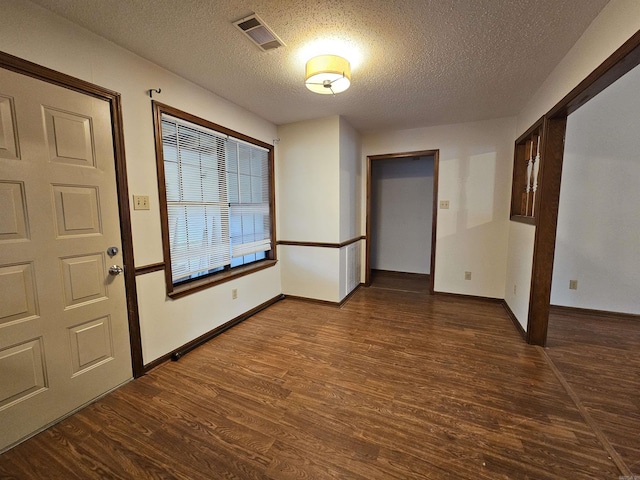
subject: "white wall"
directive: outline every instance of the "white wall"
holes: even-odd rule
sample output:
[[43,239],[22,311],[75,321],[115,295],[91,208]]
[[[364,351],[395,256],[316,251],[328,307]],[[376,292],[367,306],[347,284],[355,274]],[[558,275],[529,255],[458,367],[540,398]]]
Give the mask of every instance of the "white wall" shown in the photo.
[[640,2],[636,0],[611,0],[594,20],[576,43],[553,71],[519,114],[517,121],[517,135],[522,134],[594,70],[619,47],[640,29]]
[[343,118],[339,116],[339,143],[340,169],[339,173],[340,191],[340,242],[346,241],[362,235],[360,228],[361,222],[361,192],[360,187],[362,183],[361,154],[361,142],[359,133]]
[[[373,133],[363,136],[363,156],[424,150],[440,149],[438,187],[440,200],[449,200],[451,209],[438,211],[435,273],[435,291],[448,292],[504,299],[507,242],[508,231],[513,143],[515,132],[513,117],[492,120],[453,125]],[[472,271],[472,281],[463,280],[465,271]]]
[[279,259],[282,264],[282,289],[284,294],[295,296],[332,302],[339,302],[340,284],[339,278],[340,264],[340,248],[330,248],[303,246],[291,246],[279,245],[278,250]]
[[[278,209],[278,240],[337,244],[360,235],[360,177],[360,135],[339,115],[278,126],[279,140],[276,151],[276,169]],[[346,256],[338,248],[279,245],[281,264],[283,293],[298,296],[334,302],[338,302],[345,296]]]
[[371,179],[371,268],[382,270],[426,274],[430,273],[434,172],[434,157],[429,157],[380,160],[372,161]]
[[[1,0],[0,10],[3,26],[0,30],[0,50],[121,93],[129,190],[131,194],[145,194],[150,196],[151,209],[147,211],[132,211],[132,226],[136,267],[163,261],[162,251],[151,106],[147,91],[152,88],[162,88],[162,94],[154,96],[157,100],[269,143],[276,137],[276,126],[205,90],[26,0]],[[177,300],[166,299],[162,272],[139,276],[137,280],[144,363],[149,362],[279,294],[281,290],[279,265],[263,271]],[[239,300],[231,301],[231,288],[238,288]]]
[[[338,116],[324,118],[283,125],[277,128],[279,141],[276,150],[277,234],[279,240],[305,242],[340,243],[340,147],[339,140],[340,120]],[[280,245],[278,251],[281,267],[283,294],[335,302],[339,301],[339,273],[340,269],[339,250],[334,248]]]
[[[612,0],[600,13],[568,53],[541,86],[517,117],[517,132],[513,140],[523,133],[585,78],[640,28],[640,2],[636,0]],[[521,294],[519,289],[517,296],[511,294],[514,285],[518,283],[518,289],[524,280],[530,284],[531,280],[531,270],[535,230],[534,226],[523,226],[511,221],[508,250],[510,261],[508,261],[505,299],[513,312],[517,315],[521,324],[526,325],[530,297]],[[522,275],[524,267],[528,269],[528,282]]]
[[[145,364],[179,347],[218,326],[248,311],[281,293],[279,272],[272,269],[266,269],[224,284],[175,300],[168,299],[165,294],[164,272],[158,272],[137,277],[137,284],[142,332],[142,342]],[[231,289],[237,289],[238,296],[237,300],[231,300]]]
[[504,297],[506,302],[525,331],[527,327],[529,300],[531,288],[531,279],[535,228],[530,225],[511,221],[509,232],[509,241],[507,253],[507,263],[506,288]]
[[340,235],[339,131],[340,121],[338,115],[314,120],[305,121],[279,126],[277,130],[279,141],[276,148],[276,171],[278,208],[277,212],[278,240],[335,243],[340,243]]
[[[339,117],[339,159],[340,170],[339,174],[340,190],[340,243],[348,241],[365,234],[361,229],[362,204],[361,206],[362,193],[361,189],[362,183],[361,140],[360,135],[343,117]],[[350,276],[349,269],[353,267],[349,261],[347,253],[348,246],[340,248],[339,263],[339,301],[343,299],[354,289],[347,280]],[[360,284],[364,272],[361,261],[356,265],[359,269]]]
[[[640,215],[638,210],[640,206],[640,136],[637,129],[640,124],[640,67],[637,67],[568,117],[562,177],[551,300],[551,304],[627,313],[640,313]],[[578,279],[578,290],[568,288],[570,279]]]

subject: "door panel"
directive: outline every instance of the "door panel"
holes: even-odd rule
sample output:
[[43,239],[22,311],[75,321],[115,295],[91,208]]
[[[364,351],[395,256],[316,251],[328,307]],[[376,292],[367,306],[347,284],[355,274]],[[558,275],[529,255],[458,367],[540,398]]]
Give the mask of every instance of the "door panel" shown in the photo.
[[22,182],[0,182],[0,212],[0,242],[4,240],[13,240],[28,239],[28,234],[26,216],[26,205],[24,193],[24,187]]
[[19,159],[18,144],[16,137],[15,120],[15,110],[12,98],[0,94],[0,158]]
[[122,263],[121,253],[110,259],[106,252],[112,245],[122,252],[116,185],[110,106],[108,102],[0,68],[0,425],[0,451],[126,381],[132,377],[124,276],[109,276],[109,265]]

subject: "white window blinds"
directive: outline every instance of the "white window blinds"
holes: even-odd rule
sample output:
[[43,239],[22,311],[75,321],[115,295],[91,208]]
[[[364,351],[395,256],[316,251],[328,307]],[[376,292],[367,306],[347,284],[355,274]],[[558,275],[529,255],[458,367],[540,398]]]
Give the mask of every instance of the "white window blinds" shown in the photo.
[[162,113],[162,136],[172,277],[174,283],[264,258],[256,253],[271,250],[271,238],[269,162],[269,151],[263,148]]
[[254,253],[271,250],[270,231],[268,156],[268,151],[256,147],[239,141],[229,140],[226,151],[227,155],[226,170],[227,185],[230,213],[231,253],[234,258]]

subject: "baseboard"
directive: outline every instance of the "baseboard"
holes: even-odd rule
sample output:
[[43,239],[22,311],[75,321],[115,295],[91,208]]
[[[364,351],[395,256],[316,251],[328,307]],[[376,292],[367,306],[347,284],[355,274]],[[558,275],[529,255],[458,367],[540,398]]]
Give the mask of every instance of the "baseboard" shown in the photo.
[[472,300],[480,301],[488,303],[495,303],[499,304],[505,301],[504,299],[498,298],[479,296],[464,294],[453,293],[447,292],[442,292],[434,291],[434,295],[439,296],[456,298]]
[[336,307],[340,306],[340,302],[333,302],[325,300],[311,298],[307,297],[285,294],[284,297],[288,299],[321,305]]
[[322,305],[336,307],[338,308],[343,306],[356,292],[360,287],[364,285],[363,283],[360,283],[345,297],[339,302],[333,302],[325,300],[311,298],[307,297],[285,294],[284,297],[289,299]]
[[344,298],[339,302],[338,306],[341,307],[351,299],[354,294],[358,291],[362,285],[364,284],[360,283]]
[[448,297],[467,299],[489,303],[502,305],[523,340],[527,341],[527,335],[517,318],[504,299],[489,297],[478,296],[445,292],[434,292],[434,295]]
[[571,313],[584,315],[599,316],[622,318],[626,318],[636,320],[640,320],[640,314],[636,314],[624,313],[602,310],[579,308],[581,307],[574,307],[554,305],[550,305],[550,313],[572,314]]
[[525,331],[516,316],[511,309],[505,300],[503,299],[502,304],[507,314],[510,318],[516,329],[520,335],[523,339],[523,340],[527,341],[527,336]]
[[237,317],[217,327],[174,350],[145,365],[144,368],[145,374],[170,359],[177,360],[187,353],[247,319],[264,309],[285,298],[285,296],[280,294]]

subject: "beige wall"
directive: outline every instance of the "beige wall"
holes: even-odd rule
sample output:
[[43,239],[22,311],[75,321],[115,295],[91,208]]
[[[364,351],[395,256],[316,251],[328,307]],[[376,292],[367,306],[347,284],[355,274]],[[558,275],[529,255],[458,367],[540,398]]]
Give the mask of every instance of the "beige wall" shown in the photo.
[[290,241],[340,243],[340,193],[339,174],[340,150],[339,137],[340,120],[338,116],[324,118],[300,122],[279,126],[277,131],[279,140],[276,147],[277,211],[278,239]]
[[[277,214],[279,240],[304,242],[339,243],[361,235],[360,204],[360,135],[339,115],[294,123],[277,127],[279,140],[276,148],[277,196],[279,208]],[[336,248],[279,245],[281,264],[283,293],[339,303],[347,294],[345,280],[347,274],[345,253]]]
[[341,242],[349,240],[361,235],[361,193],[359,188],[362,182],[361,147],[361,136],[344,118],[340,117],[339,129],[340,161],[340,171],[339,175],[340,189],[340,233],[339,237]]
[[[121,93],[129,190],[131,194],[145,194],[150,196],[151,209],[147,211],[132,211],[132,226],[136,267],[163,261],[162,253],[151,107],[147,90],[160,87],[162,91],[155,99],[269,143],[277,136],[275,125],[95,35],[25,0],[1,0],[0,10],[3,26],[0,30],[0,50]],[[144,362],[147,363],[281,293],[279,265],[264,271],[176,300],[168,300],[165,295],[164,274],[160,272],[139,276],[137,280]],[[238,300],[231,300],[231,288],[238,288]]]
[[[339,129],[340,163],[339,181],[340,185],[340,241],[344,242],[365,234],[361,229],[362,206],[361,202],[362,194],[361,190],[362,185],[361,136],[344,118],[340,117]],[[352,290],[352,286],[348,282],[349,274],[348,269],[350,264],[347,253],[347,247],[341,247],[339,261],[340,265],[339,274],[339,300],[344,299]],[[357,276],[363,281],[363,266],[360,262]],[[364,249],[364,242],[360,241],[360,246]]]
[[[341,122],[338,116],[324,118],[299,122],[278,127],[278,141],[276,149],[276,160],[278,240],[306,242],[340,243],[339,127]],[[283,293],[291,295],[335,302],[339,301],[339,279],[340,263],[338,250],[332,248],[279,245],[278,251],[281,267]]]
[[525,331],[527,324],[529,301],[531,286],[532,268],[535,228],[531,225],[515,222],[511,222],[509,226],[509,240],[507,252],[507,272],[506,279],[505,300]]
[[278,254],[281,265],[282,279],[282,290],[283,294],[332,302],[340,302],[340,250],[335,248],[300,246],[291,246],[279,245]]
[[[450,209],[438,209],[435,272],[435,291],[499,298],[504,298],[513,143],[515,132],[513,117],[453,125],[373,133],[363,136],[363,161],[371,155],[438,149],[440,153],[439,162],[438,189],[439,200],[449,200]],[[472,271],[472,280],[464,280],[465,271]]]
[[[537,120],[548,111],[627,40],[640,29],[640,0],[612,0],[596,18],[556,68],[552,72],[518,116],[517,123],[517,133],[514,139],[525,131]],[[529,303],[529,294],[535,228],[531,226],[522,225],[511,222],[508,252],[509,250],[505,296],[506,301],[522,325],[526,328]],[[517,294],[513,294],[513,285],[517,285]],[[523,283],[529,284],[526,288]]]
[[517,121],[517,135],[522,134],[542,116],[547,112],[627,40],[640,29],[640,0],[611,0],[594,20],[580,38],[532,97],[523,110],[519,113]]
[[[0,50],[122,93],[125,143],[130,193],[150,195],[151,211],[132,211],[132,228],[137,267],[162,261],[162,254],[155,160],[149,88],[161,88],[160,101],[269,143],[278,136],[276,171],[279,239],[338,243],[364,232],[365,212],[363,162],[367,155],[434,149],[440,149],[439,198],[450,202],[450,210],[439,210],[435,287],[437,291],[505,298],[522,323],[526,325],[534,227],[508,222],[513,141],[640,27],[640,3],[636,0],[613,0],[596,19],[515,120],[510,118],[464,124],[371,133],[363,137],[361,148],[359,134],[338,116],[278,128],[269,122],[25,0],[1,0],[0,5],[3,27],[0,31]],[[138,283],[144,358],[145,364],[282,292],[336,301],[343,297],[344,255],[337,249],[301,255],[298,247],[280,249],[281,261],[275,267],[175,301],[165,298],[163,272],[139,276]],[[302,276],[301,265],[314,271],[317,281]],[[238,289],[239,299],[231,301],[231,288]],[[464,271],[472,271],[472,281],[464,281]],[[312,178],[314,182],[297,182],[301,178]]]

